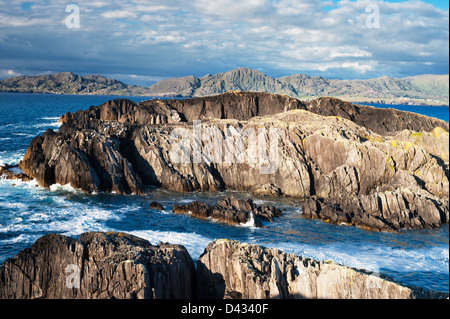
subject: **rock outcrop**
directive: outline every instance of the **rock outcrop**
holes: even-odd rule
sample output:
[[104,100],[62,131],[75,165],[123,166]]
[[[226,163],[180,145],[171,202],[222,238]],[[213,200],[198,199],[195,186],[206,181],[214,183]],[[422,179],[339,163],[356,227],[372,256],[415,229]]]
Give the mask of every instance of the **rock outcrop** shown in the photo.
[[437,200],[426,192],[418,190],[415,194],[409,189],[403,187],[395,191],[377,192],[371,195],[351,196],[341,196],[334,198],[318,198],[315,196],[310,197],[303,202],[303,216],[307,218],[318,219],[331,223],[341,225],[356,225],[364,229],[383,231],[393,231],[404,229],[436,228],[448,222],[449,218],[448,209],[448,200]]
[[0,270],[0,299],[137,299],[186,299],[195,297],[195,267],[190,255],[183,246],[161,243],[156,246],[143,239],[124,233],[82,233],[79,240],[56,234],[46,235],[37,240],[31,247],[22,251],[13,258],[6,260]]
[[0,178],[10,179],[11,180],[15,179],[25,181],[30,181],[31,179],[28,175],[21,171],[18,167],[18,165],[10,165],[6,164],[5,166],[0,166]]
[[436,299],[448,297],[448,294],[420,288],[403,286],[382,275],[327,262],[313,260],[256,245],[252,245],[226,240],[216,240],[208,245],[198,260],[196,270],[190,255],[183,246],[164,243],[153,245],[143,239],[124,233],[111,232],[107,233],[91,232],[81,234],[79,240],[56,234],[43,235],[32,246],[21,251],[13,258],[7,259],[0,268],[0,299],[203,299],[242,298],[246,299],[295,298],[362,299],[366,298],[399,299],[422,298]]
[[213,205],[209,205],[200,201],[196,201],[186,205],[175,205],[172,211],[181,214],[188,214],[196,218],[205,219],[209,218],[230,224],[246,224],[251,226],[262,227],[262,221],[267,221],[272,222],[275,217],[280,217],[282,214],[281,210],[269,205],[257,205],[250,199],[237,199],[233,197],[228,197],[218,201],[218,203]]
[[336,98],[326,97],[313,100],[307,104],[307,110],[320,115],[329,116],[337,116],[348,119],[359,125],[363,126],[376,133],[383,135],[388,133],[409,130],[419,132],[425,131],[429,132],[437,127],[442,126],[448,133],[449,129],[449,123],[441,120],[414,113],[390,109],[377,108],[372,106],[356,105]]
[[164,210],[164,208],[160,203],[156,202],[151,202],[149,206],[151,210],[152,209],[159,210]]
[[364,270],[347,267],[331,262],[317,261],[277,250],[228,240],[216,240],[208,245],[204,252],[197,261],[197,285],[199,298],[219,298],[230,297],[248,299],[359,299],[405,299],[428,298],[446,298],[447,294],[426,290],[419,288],[402,286],[385,276]]
[[26,175],[37,180],[40,185],[48,186],[54,183],[65,184],[90,192],[99,191],[142,194],[149,185],[181,192],[229,190],[247,191],[258,195],[292,196],[302,199],[306,217],[341,223],[355,224],[373,230],[396,230],[406,228],[433,228],[448,222],[449,170],[449,146],[448,123],[408,112],[353,105],[336,99],[322,98],[306,104],[290,97],[261,93],[234,92],[212,97],[187,100],[154,100],[137,103],[126,100],[116,100],[62,117],[62,125],[58,132],[48,131],[32,140],[19,166]]

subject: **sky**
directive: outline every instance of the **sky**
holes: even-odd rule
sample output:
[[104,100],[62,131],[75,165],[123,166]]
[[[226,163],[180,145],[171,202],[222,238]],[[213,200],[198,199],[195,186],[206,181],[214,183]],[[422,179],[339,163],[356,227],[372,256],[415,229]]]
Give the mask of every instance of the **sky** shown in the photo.
[[176,1],[172,0],[77,0],[36,0],[30,1],[0,0],[0,79],[21,75],[34,75],[70,71],[80,75],[97,74],[115,78],[127,83],[147,86],[166,78],[194,75],[198,77],[244,67],[255,69],[273,77],[279,77],[298,73],[338,79],[362,79],[386,76],[401,77],[423,74],[449,74],[449,6],[447,0],[410,1],[398,0],[203,0]]

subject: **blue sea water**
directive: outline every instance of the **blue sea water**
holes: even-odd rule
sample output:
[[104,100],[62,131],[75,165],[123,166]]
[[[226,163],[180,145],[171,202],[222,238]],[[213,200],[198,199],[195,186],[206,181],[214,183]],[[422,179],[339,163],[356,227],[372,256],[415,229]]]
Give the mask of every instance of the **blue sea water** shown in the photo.
[[[398,233],[372,232],[355,227],[339,226],[302,218],[301,208],[287,198],[253,198],[257,204],[267,203],[275,205],[283,210],[283,215],[273,223],[267,223],[261,228],[245,226],[231,226],[212,221],[204,221],[172,213],[171,209],[175,203],[189,203],[195,200],[214,201],[230,194],[239,197],[249,197],[248,194],[236,192],[213,192],[181,194],[155,188],[148,195],[87,194],[68,186],[54,185],[48,189],[40,187],[35,183],[0,179],[0,263],[32,244],[36,239],[47,233],[58,233],[75,237],[86,231],[118,231],[127,232],[146,239],[153,243],[161,241],[185,245],[195,261],[209,243],[216,238],[227,238],[274,248],[319,260],[329,260],[346,265],[384,273],[404,284],[445,291],[449,291],[449,225],[433,230],[409,230]],[[31,94],[0,94],[0,165],[18,163],[23,156],[32,138],[50,128],[56,131],[59,126],[57,121],[61,115],[102,103],[115,97],[105,96],[46,95]],[[437,117],[448,121],[448,108],[420,107],[416,112]],[[157,200],[165,207],[165,211],[149,210],[149,202]],[[135,101],[147,99],[142,97],[126,97]],[[405,106],[411,112],[411,106]]]

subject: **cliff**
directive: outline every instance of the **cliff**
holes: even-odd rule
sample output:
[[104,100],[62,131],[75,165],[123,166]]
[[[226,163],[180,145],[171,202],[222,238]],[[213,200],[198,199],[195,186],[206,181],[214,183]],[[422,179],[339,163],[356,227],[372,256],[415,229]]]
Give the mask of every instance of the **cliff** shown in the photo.
[[382,275],[348,267],[329,262],[317,261],[259,246],[221,240],[217,240],[208,245],[198,260],[196,270],[192,259],[183,246],[164,243],[153,245],[143,239],[124,233],[90,233],[82,233],[79,240],[56,234],[49,234],[40,238],[29,248],[23,250],[14,257],[5,261],[0,269],[0,299],[143,299],[246,298],[262,299],[273,298],[311,298],[348,299],[377,298],[386,299],[446,298],[449,294],[413,287],[405,287]]
[[197,261],[197,289],[199,298],[227,298],[231,297],[249,299],[391,299],[442,298],[446,295],[414,287],[406,287],[394,282],[388,277],[361,269],[357,269],[344,266],[331,262],[319,261],[290,254],[274,249],[270,249],[260,246],[226,240],[216,240],[208,245],[203,253]]
[[58,132],[50,130],[32,140],[19,166],[29,178],[36,178],[40,186],[49,186],[54,183],[65,184],[90,192],[99,191],[141,194],[151,185],[182,192],[197,191],[236,190],[249,192],[259,195],[293,196],[300,199],[303,205],[304,216],[339,224],[343,223],[361,226],[373,230],[395,231],[406,228],[434,228],[448,222],[449,175],[448,171],[449,149],[448,123],[412,113],[355,105],[332,98],[322,98],[306,104],[290,97],[263,93],[236,92],[213,97],[182,100],[150,100],[138,104],[127,100],[116,100],[62,117],[63,123]]
[[29,248],[22,251],[13,258],[6,260],[0,270],[0,299],[163,299],[186,299],[195,297],[195,269],[192,259],[183,246],[167,244],[152,245],[145,240],[125,233],[82,233],[79,240],[56,234],[45,235],[39,239]]

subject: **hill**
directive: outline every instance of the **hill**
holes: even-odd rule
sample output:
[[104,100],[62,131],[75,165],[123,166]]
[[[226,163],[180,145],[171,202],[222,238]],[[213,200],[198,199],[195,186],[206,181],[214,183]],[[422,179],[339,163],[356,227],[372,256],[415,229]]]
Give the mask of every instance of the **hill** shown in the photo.
[[98,75],[79,76],[70,72],[57,73],[48,75],[30,76],[20,76],[0,81],[0,92],[52,93],[57,94],[82,94],[138,96],[177,97],[200,97],[220,94],[230,91],[249,91],[282,94],[301,99],[308,100],[324,96],[335,97],[352,102],[359,102],[395,104],[449,105],[449,75],[419,75],[402,78],[384,77],[374,79],[358,80],[345,80],[329,79],[322,77],[297,74],[276,78],[271,77],[259,71],[246,68],[239,68],[227,72],[199,77],[191,76],[171,78],[160,81],[149,87],[126,84],[117,80]]
[[0,92],[29,93],[73,94],[111,95],[146,95],[150,93],[148,88],[132,85],[128,85],[117,80],[98,75],[92,75],[82,76],[69,72],[62,72],[53,74],[33,76],[20,76],[7,79],[0,81]]
[[298,74],[277,78],[273,78],[258,71],[246,68],[239,68],[226,72],[213,75],[208,75],[198,78],[193,76],[168,79],[158,82],[150,87],[151,94],[157,96],[194,96],[198,97],[223,93],[234,90],[263,92],[283,94],[302,99],[312,99],[323,96],[336,97],[353,102],[359,102],[417,104],[449,105],[449,75],[421,75],[402,78],[383,77],[375,79],[361,80],[342,80],[328,79],[323,77]]

